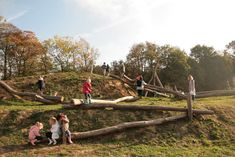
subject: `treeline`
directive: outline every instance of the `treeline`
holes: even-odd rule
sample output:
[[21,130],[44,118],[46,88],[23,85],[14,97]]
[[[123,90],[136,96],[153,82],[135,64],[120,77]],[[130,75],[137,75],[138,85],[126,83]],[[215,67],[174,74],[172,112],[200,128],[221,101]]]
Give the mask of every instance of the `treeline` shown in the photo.
[[[153,43],[149,42],[134,44],[126,58],[125,64],[126,68],[126,74],[130,77],[134,78],[141,73],[144,77],[146,82],[150,82],[159,86],[163,85],[165,87],[171,88],[175,90],[181,90],[186,91],[188,86],[187,81],[187,77],[189,74],[193,75],[196,81],[196,87],[198,91],[210,90],[223,89],[230,89],[234,88],[235,84],[234,80],[235,76],[235,41],[231,41],[222,52],[216,51],[213,47],[209,47],[204,45],[197,45],[192,48],[190,53],[188,56],[184,51],[177,47],[174,47],[169,45],[159,46]],[[122,67],[122,61],[114,61],[112,64],[115,74],[119,74],[119,69],[123,68]],[[153,81],[153,77],[155,77],[155,81]]]
[[0,25],[0,74],[2,75],[2,79],[10,79],[13,77],[25,76],[39,74],[45,74],[51,72],[55,72],[60,71],[64,72],[69,71],[92,71],[96,60],[98,56],[98,50],[90,46],[90,44],[85,39],[75,40],[69,37],[62,37],[56,36],[50,39],[48,39],[42,42],[39,41],[33,32],[27,31],[22,31],[17,28],[11,24],[3,21]]
[[[160,46],[150,42],[134,44],[126,58],[125,64],[127,76],[134,78],[141,73],[144,77],[145,81],[155,85],[167,87],[176,90],[187,90],[187,75],[192,74],[196,81],[196,87],[198,91],[206,90],[225,89],[229,89],[234,88],[235,64],[235,41],[232,41],[227,45],[223,51],[216,51],[213,47],[209,47],[204,45],[197,45],[191,49],[191,51],[189,55],[184,51],[179,48],[168,45]],[[2,79],[10,79],[14,77],[43,74],[61,71],[61,72],[74,71],[85,71],[89,72],[102,73],[100,66],[95,65],[99,54],[97,49],[93,48],[85,39],[75,40],[70,37],[62,37],[56,36],[41,42],[37,38],[33,32],[20,30],[10,23],[4,22],[0,22],[0,72]],[[121,71],[123,61],[114,61],[112,64],[112,72],[119,75]]]

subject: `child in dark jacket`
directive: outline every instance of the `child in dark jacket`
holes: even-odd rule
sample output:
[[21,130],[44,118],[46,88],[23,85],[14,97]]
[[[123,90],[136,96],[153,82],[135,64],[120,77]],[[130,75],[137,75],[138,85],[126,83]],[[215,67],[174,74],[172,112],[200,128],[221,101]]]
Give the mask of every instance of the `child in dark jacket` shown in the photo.
[[85,104],[91,104],[91,95],[92,89],[90,88],[92,88],[91,84],[91,80],[89,77],[85,83],[84,81],[83,88],[83,92],[85,96]]

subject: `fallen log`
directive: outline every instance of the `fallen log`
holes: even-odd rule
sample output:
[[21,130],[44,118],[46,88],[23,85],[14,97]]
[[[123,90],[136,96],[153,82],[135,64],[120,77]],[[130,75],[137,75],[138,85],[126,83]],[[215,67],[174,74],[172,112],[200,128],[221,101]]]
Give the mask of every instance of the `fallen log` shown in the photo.
[[0,86],[9,93],[13,95],[15,95],[21,97],[29,97],[36,101],[38,101],[44,103],[49,103],[49,104],[57,102],[61,102],[65,99],[63,97],[55,96],[39,95],[37,93],[29,92],[20,92],[16,90],[15,90],[8,85],[3,81],[0,81]]
[[179,92],[173,90],[160,87],[147,84],[147,85],[144,86],[145,89],[149,89],[155,91],[153,90],[164,93],[172,94],[179,97],[186,99],[187,99],[187,96],[186,95]]
[[[92,104],[101,104],[99,103],[104,104],[118,104],[116,103],[126,101],[130,102],[131,101],[135,101],[139,99],[140,98],[138,98],[131,96],[127,96],[125,97],[119,98],[115,100],[105,100],[93,99],[91,100]],[[81,99],[72,99],[72,104],[74,105],[78,105],[83,104],[83,100]]]
[[162,93],[159,92],[154,90],[148,89],[145,88],[144,90],[148,92],[155,93],[155,94],[160,96],[169,98],[169,95]]
[[127,122],[117,125],[103,128],[95,130],[83,132],[75,132],[71,134],[73,139],[81,139],[93,137],[105,135],[117,132],[123,131],[127,129],[134,128],[138,128],[151,126],[158,125],[168,122],[171,122],[176,120],[183,119],[187,117],[186,114],[181,115],[169,117],[156,119],[155,120],[141,121]]
[[[188,110],[187,108],[173,107],[162,106],[158,106],[142,105],[126,105],[108,104],[101,104],[83,105],[85,104],[79,105],[72,105],[66,104],[68,105],[63,105],[64,108],[71,109],[90,109],[88,110],[97,109],[103,109],[110,108],[114,110],[135,110],[133,111],[139,110],[143,110],[148,111],[152,110],[159,111],[172,111],[183,112],[187,112]],[[214,112],[210,110],[193,109],[193,113],[196,114],[214,114]]]

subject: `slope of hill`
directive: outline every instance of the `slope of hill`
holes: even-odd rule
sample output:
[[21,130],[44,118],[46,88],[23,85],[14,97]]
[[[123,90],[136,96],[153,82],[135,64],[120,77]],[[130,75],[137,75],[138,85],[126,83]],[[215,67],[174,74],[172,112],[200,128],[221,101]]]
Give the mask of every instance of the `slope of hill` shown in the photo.
[[[73,98],[82,98],[84,97],[82,93],[82,86],[83,82],[91,75],[88,73],[81,73],[70,72],[66,73],[54,73],[46,75],[45,74],[46,88],[45,94],[52,95],[57,91],[59,96],[60,95],[64,96],[66,100],[70,100]],[[135,91],[134,91],[127,85],[118,80],[113,79],[109,77],[105,77],[98,75],[95,74],[91,76],[93,88],[92,96],[96,98],[109,99],[113,99],[124,96],[131,95],[135,96]],[[6,82],[12,87],[18,90],[22,91],[37,92],[37,88],[36,84],[38,77],[39,76],[30,76],[28,77],[23,77],[14,79],[7,81]],[[1,89],[0,92],[1,94]]]
[[[177,157],[192,157],[196,156],[207,157],[231,157],[235,156],[235,96],[228,96],[226,97],[214,97],[203,99],[197,99],[194,104],[194,108],[205,108],[215,111],[215,115],[194,117],[192,122],[185,120],[176,121],[158,126],[154,126],[145,128],[131,129],[110,135],[74,141],[74,145],[66,145],[48,146],[45,144],[40,144],[35,147],[27,145],[27,133],[30,126],[37,121],[41,121],[44,125],[43,134],[49,129],[48,121],[49,117],[62,112],[66,113],[70,119],[70,127],[72,132],[79,132],[91,130],[119,124],[124,122],[155,119],[162,117],[167,117],[178,113],[173,112],[141,111],[94,110],[89,110],[63,109],[60,104],[50,105],[41,105],[40,103],[26,102],[20,102],[12,100],[0,100],[0,156],[18,156],[22,157],[29,156],[80,156],[78,157],[86,156],[113,156],[122,157],[131,156],[135,157],[150,156],[154,157],[157,156],[166,157],[170,156]],[[88,76],[88,74],[61,73],[47,76],[48,89],[55,90],[69,98],[69,93],[74,94],[72,97],[80,97],[79,93],[77,96],[72,92],[80,93],[80,85]],[[180,101],[164,98],[144,98],[140,100],[129,104],[144,105],[158,105],[183,107],[186,106],[185,100]],[[25,78],[18,78],[7,82],[18,89],[32,91],[37,90],[34,86],[37,77],[29,77]],[[98,89],[103,89],[104,82],[117,81],[109,78],[104,79],[98,75],[93,76],[94,87],[97,88],[94,94],[99,93]],[[122,92],[117,93],[108,85],[109,95],[100,94],[100,97],[111,98],[122,95]],[[120,85],[121,90],[127,91],[122,84]]]

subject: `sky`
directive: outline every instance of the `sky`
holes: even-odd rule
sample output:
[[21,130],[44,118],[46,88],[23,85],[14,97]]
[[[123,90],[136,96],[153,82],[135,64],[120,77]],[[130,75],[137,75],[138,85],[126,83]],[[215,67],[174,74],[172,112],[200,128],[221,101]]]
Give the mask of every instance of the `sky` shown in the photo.
[[213,47],[218,50],[224,49],[226,44],[235,39],[235,22],[234,18],[235,14],[235,0],[0,0],[0,16],[5,16],[7,20],[23,30],[29,30],[35,32],[38,38],[42,41],[56,35],[63,36],[70,36],[76,39],[83,38],[87,40],[92,46],[99,49],[100,56],[98,60],[98,64],[115,60],[125,59],[132,45],[136,43],[148,41],[153,42],[159,45],[163,45],[168,44],[179,47],[189,53],[191,48],[197,44],[204,44]]

